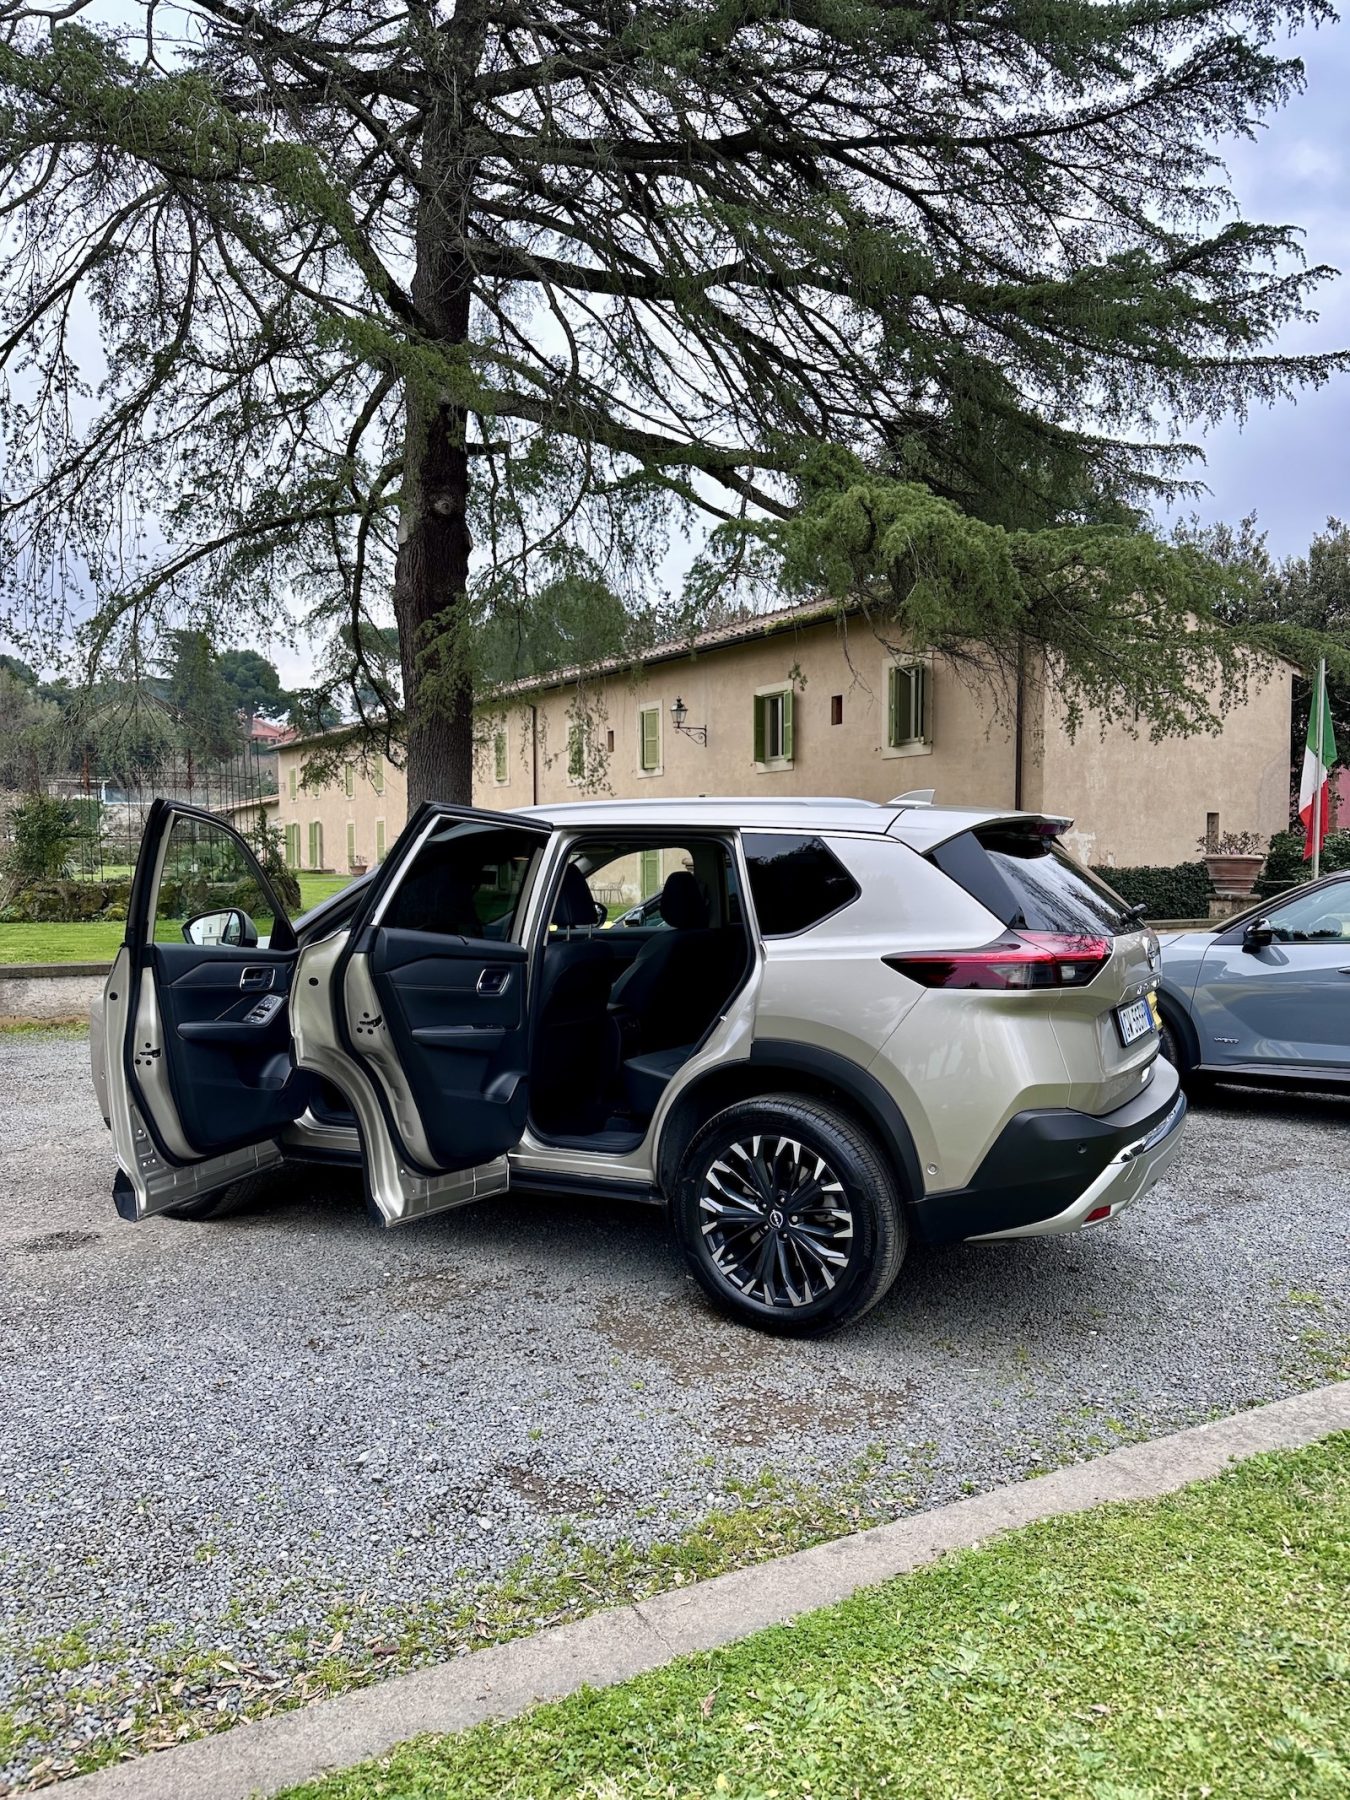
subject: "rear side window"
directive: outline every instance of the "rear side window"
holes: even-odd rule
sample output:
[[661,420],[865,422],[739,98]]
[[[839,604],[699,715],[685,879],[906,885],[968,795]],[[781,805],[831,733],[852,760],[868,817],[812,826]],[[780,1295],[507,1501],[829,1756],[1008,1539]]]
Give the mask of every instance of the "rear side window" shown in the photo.
[[488,939],[508,938],[525,879],[542,841],[537,834],[462,820],[439,828],[423,843],[380,917],[380,924],[391,928]]
[[790,935],[809,928],[855,900],[860,890],[857,883],[819,836],[768,833],[743,835],[750,887],[761,934],[766,937]]
[[1059,933],[1115,934],[1133,929],[1137,921],[1124,901],[1105,883],[1067,855],[1058,842],[1025,825],[983,827],[960,835],[931,852],[931,861],[1010,928]]

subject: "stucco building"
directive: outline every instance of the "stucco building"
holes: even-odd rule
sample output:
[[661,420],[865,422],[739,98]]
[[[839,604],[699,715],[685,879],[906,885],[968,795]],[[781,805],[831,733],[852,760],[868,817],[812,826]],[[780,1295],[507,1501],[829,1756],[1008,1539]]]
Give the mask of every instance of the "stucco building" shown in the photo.
[[[599,795],[844,794],[879,800],[930,787],[941,802],[1017,806],[1072,816],[1071,846],[1084,860],[1104,865],[1173,864],[1195,858],[1201,840],[1229,830],[1270,834],[1289,823],[1291,668],[1273,663],[1226,716],[1219,735],[1158,741],[1089,719],[1071,740],[1053,689],[1029,679],[1019,697],[942,658],[896,654],[861,619],[815,605],[794,608],[650,651],[636,662],[560,672],[518,685],[479,710],[474,802],[498,810]],[[279,747],[279,794],[266,813],[286,834],[288,854],[296,867],[338,869],[379,860],[405,821],[403,772],[385,759],[347,764],[343,776],[313,792],[302,783],[307,740]]]

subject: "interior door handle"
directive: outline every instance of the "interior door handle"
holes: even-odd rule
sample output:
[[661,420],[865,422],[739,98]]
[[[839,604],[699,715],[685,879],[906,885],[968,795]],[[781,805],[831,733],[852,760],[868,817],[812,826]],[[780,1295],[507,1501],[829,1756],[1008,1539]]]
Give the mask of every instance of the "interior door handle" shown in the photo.
[[511,972],[509,968],[486,968],[481,972],[475,990],[481,995],[489,997],[497,997],[505,992],[509,983]]
[[273,970],[269,967],[247,966],[240,972],[240,989],[266,989],[271,987]]

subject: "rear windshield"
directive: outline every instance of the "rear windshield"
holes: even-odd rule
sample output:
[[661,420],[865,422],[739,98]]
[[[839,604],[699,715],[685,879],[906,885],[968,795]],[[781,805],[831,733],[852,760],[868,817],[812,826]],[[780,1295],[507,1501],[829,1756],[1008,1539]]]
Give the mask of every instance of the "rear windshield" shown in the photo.
[[1059,933],[1119,934],[1138,928],[1138,918],[1107,884],[1072,859],[1054,839],[1024,825],[981,827],[946,842],[931,853],[931,860],[1010,928]]

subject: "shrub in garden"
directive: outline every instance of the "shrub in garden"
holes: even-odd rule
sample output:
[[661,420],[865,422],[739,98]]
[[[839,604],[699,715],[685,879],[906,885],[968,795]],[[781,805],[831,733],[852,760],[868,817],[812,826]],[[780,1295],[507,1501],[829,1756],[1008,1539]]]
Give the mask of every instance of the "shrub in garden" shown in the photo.
[[1204,918],[1208,915],[1209,903],[1214,891],[1208,870],[1202,861],[1166,866],[1098,867],[1093,871],[1107,882],[1129,905],[1143,905],[1147,919],[1154,920]]
[[33,794],[24,799],[12,812],[9,823],[10,841],[3,857],[4,871],[15,885],[59,879],[68,874],[73,850],[80,837],[80,822],[74,810],[63,801],[44,794]]

